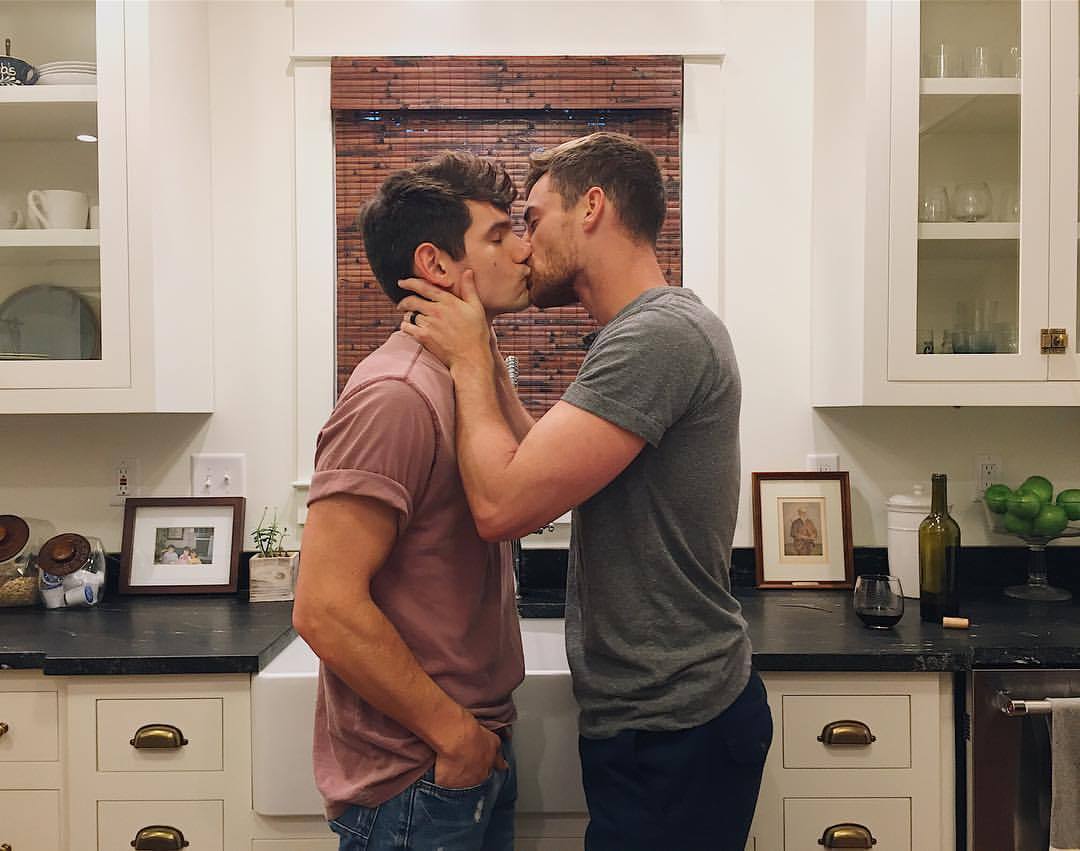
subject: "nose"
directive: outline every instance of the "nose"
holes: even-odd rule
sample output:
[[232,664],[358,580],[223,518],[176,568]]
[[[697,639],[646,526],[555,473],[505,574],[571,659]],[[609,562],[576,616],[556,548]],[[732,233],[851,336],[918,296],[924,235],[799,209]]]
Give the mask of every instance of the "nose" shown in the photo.
[[517,247],[517,255],[514,262],[523,263],[528,259],[531,254],[531,244],[529,241],[527,235],[522,237],[517,237],[518,244]]

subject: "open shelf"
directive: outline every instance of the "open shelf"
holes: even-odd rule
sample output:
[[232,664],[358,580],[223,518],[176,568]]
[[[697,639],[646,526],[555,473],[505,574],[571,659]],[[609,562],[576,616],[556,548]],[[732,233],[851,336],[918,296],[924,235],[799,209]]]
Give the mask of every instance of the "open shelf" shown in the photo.
[[1019,222],[948,222],[946,223],[920,223],[918,227],[918,239],[951,240],[984,240],[1019,239]]
[[0,86],[0,142],[27,141],[73,141],[76,135],[82,133],[97,134],[97,86],[37,86]]

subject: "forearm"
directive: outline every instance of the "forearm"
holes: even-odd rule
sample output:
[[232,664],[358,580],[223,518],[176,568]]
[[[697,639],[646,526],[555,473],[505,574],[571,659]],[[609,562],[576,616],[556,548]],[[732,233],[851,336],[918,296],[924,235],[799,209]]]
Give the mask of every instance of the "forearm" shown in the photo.
[[506,368],[500,360],[495,363],[496,377],[496,392],[499,408],[513,435],[517,442],[521,441],[536,422],[521,402],[517,390],[510,381]]
[[479,369],[465,365],[452,368],[457,406],[456,437],[459,470],[472,513],[482,536],[488,539],[491,526],[502,505],[513,505],[515,498],[514,484],[509,475],[510,467],[520,442],[505,415],[497,386]]
[[475,723],[470,713],[447,695],[423,670],[392,624],[369,597],[360,603],[327,594],[317,626],[309,630],[305,637],[317,655],[363,699],[377,710],[413,732],[439,753],[451,749],[468,723]]

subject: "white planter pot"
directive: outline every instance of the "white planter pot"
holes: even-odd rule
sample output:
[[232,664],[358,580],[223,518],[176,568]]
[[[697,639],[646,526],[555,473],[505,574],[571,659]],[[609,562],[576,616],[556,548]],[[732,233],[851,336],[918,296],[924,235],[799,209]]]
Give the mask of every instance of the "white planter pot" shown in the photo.
[[255,556],[250,559],[250,583],[249,602],[276,601],[293,601],[300,554],[295,553],[284,557],[267,558]]

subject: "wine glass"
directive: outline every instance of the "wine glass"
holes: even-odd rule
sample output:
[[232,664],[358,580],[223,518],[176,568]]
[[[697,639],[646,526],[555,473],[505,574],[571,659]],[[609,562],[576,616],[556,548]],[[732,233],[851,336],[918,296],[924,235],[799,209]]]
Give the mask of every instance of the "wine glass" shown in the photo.
[[953,209],[953,215],[957,220],[967,222],[975,222],[987,218],[990,213],[992,196],[988,184],[984,181],[957,184],[958,185],[952,199]]
[[854,608],[858,616],[868,628],[881,629],[890,628],[902,618],[904,611],[904,599],[901,584],[898,577],[882,574],[868,574],[857,577],[854,592]]

